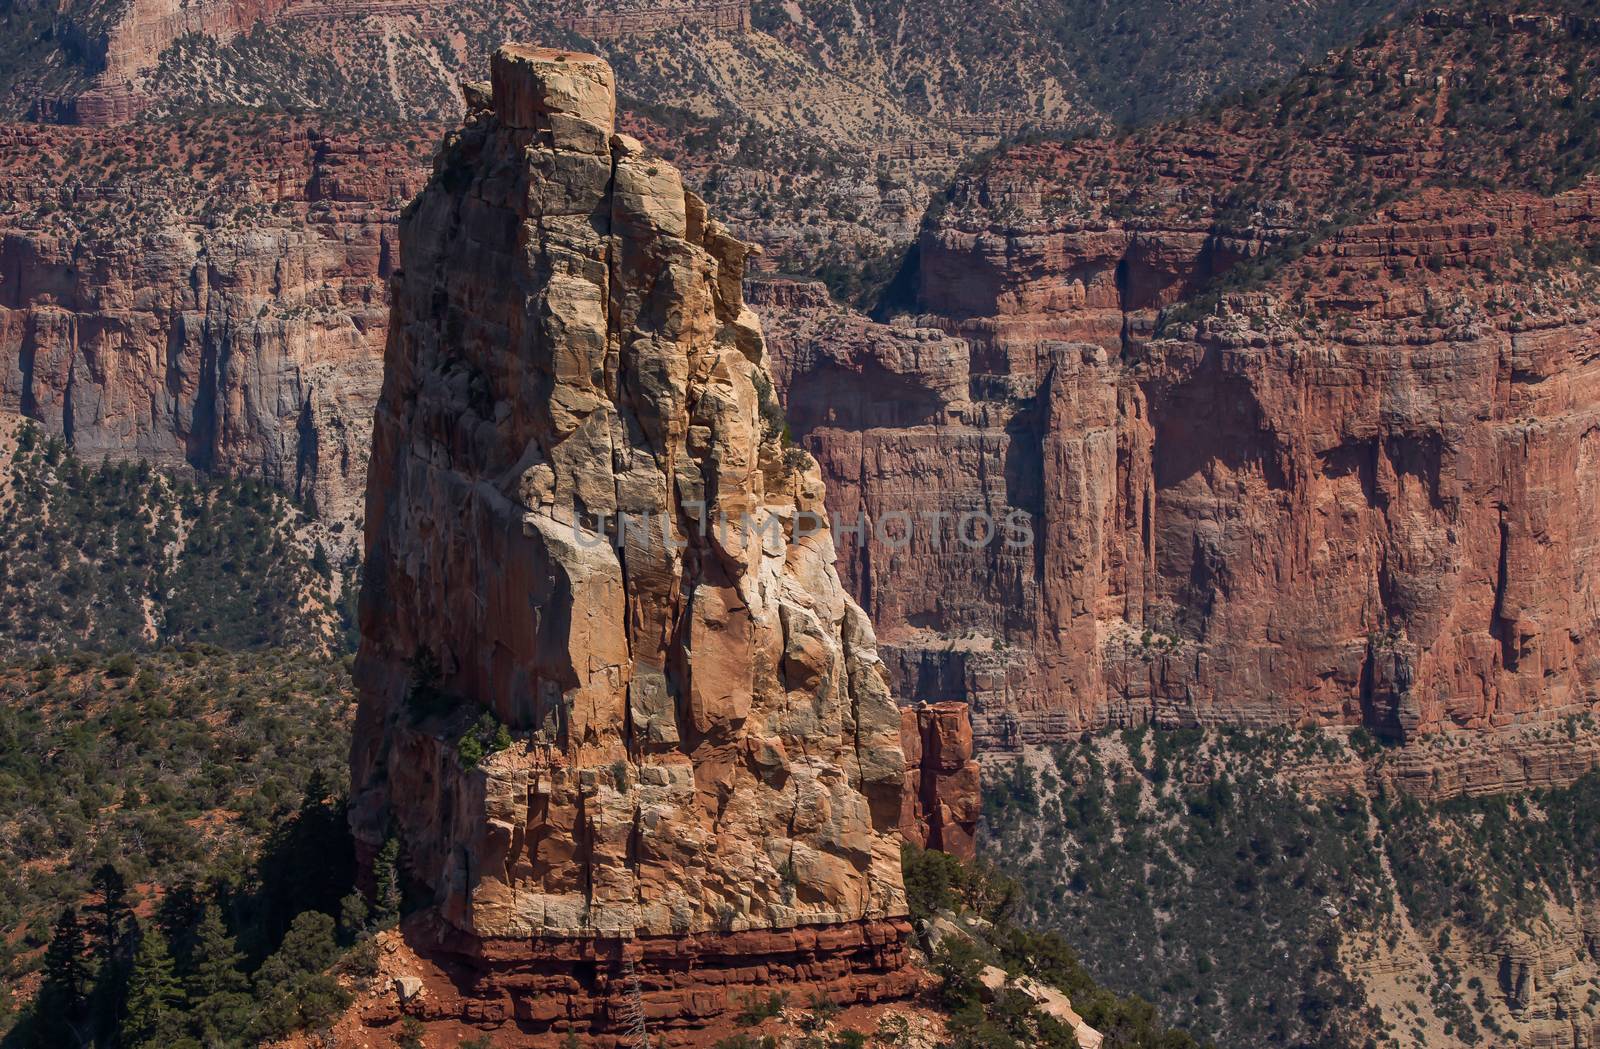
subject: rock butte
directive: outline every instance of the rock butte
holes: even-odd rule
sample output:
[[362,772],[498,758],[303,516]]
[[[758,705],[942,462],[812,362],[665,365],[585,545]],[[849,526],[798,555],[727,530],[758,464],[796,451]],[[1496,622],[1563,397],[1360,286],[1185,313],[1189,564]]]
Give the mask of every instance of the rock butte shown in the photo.
[[[1495,755],[1430,750],[1404,770],[1403,784],[1427,794],[1551,785],[1593,768],[1595,752],[1514,730],[1592,709],[1596,696],[1595,532],[1584,511],[1596,501],[1594,318],[1587,308],[1524,322],[1492,312],[1465,334],[1427,320],[1427,299],[1453,283],[1424,264],[1492,256],[1526,230],[1551,241],[1588,237],[1597,213],[1592,182],[1558,196],[1431,190],[1349,227],[1315,255],[1398,268],[1352,289],[1313,274],[1310,300],[1342,335],[1307,337],[1286,327],[1215,329],[1194,340],[1149,341],[1154,317],[1281,232],[1269,221],[1232,225],[1163,207],[1135,223],[1106,212],[1047,214],[1041,178],[1093,198],[1073,177],[1102,163],[1137,174],[1108,189],[1107,204],[1128,199],[1146,172],[1172,201],[1242,183],[1265,147],[1262,136],[1201,125],[1193,140],[1162,147],[1133,139],[1016,148],[958,187],[920,244],[921,317],[883,326],[837,307],[818,284],[758,279],[746,292],[762,305],[790,422],[820,460],[830,506],[846,518],[904,508],[1023,510],[1035,521],[1035,557],[955,546],[869,549],[840,534],[842,578],[871,616],[901,700],[972,699],[978,749],[1063,740],[1088,726],[1122,722],[1368,725],[1409,738],[1436,732]],[[102,166],[125,135],[93,129],[0,127],[11,163],[0,197],[0,407],[35,417],[85,453],[263,475],[311,500],[336,527],[356,517],[386,322],[382,285],[394,263],[394,210],[420,183],[414,148],[290,123],[266,141],[211,121],[236,199],[266,199],[274,215],[217,223],[200,200],[172,199],[173,216],[99,231],[82,220],[121,198],[149,202],[178,191],[123,173],[84,186],[45,223],[34,206],[60,197],[57,173],[81,143]],[[1438,160],[1423,143],[1328,144],[1359,156],[1372,176],[1401,186]]]
[[[870,1003],[910,991],[898,836],[907,771],[897,712],[868,620],[838,580],[832,536],[792,529],[799,515],[824,505],[816,463],[783,443],[760,324],[741,296],[747,246],[730,236],[674,171],[613,130],[613,72],[597,57],[507,46],[493,57],[492,85],[466,85],[468,116],[440,152],[431,181],[403,216],[389,336],[369,470],[358,719],[353,747],[353,828],[369,861],[391,835],[402,843],[403,870],[435,903],[406,929],[418,951],[439,967],[419,1011],[550,1040],[573,1026],[605,1041],[621,1031],[635,973],[647,1017],[671,1040],[725,1013],[748,990]],[[457,743],[486,710],[515,740],[471,767]]]

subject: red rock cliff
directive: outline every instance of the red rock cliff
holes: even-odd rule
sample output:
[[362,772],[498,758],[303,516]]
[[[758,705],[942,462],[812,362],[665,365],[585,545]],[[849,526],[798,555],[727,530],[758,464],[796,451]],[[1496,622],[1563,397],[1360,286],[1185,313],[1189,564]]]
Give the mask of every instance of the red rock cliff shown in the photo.
[[163,467],[188,466],[262,476],[307,501],[334,522],[355,519],[363,487],[372,407],[378,393],[387,309],[383,286],[395,258],[394,215],[424,180],[416,135],[390,137],[333,134],[291,119],[242,123],[218,120],[122,129],[0,127],[0,151],[8,178],[0,178],[0,408],[28,415],[68,439],[85,459],[141,457]]
[[974,743],[967,704],[950,702],[901,709],[901,738],[908,765],[900,828],[903,838],[919,846],[940,850],[967,861],[975,859],[977,824],[982,811],[981,771],[974,757]]
[[[361,701],[353,753],[353,829],[370,852],[398,837],[408,874],[432,896],[437,921],[422,947],[472,987],[459,1015],[490,1025],[513,1020],[535,1035],[579,1024],[600,1035],[621,1024],[624,960],[637,967],[647,1014],[668,1029],[705,1023],[755,986],[867,1001],[904,992],[905,906],[896,828],[906,768],[898,719],[868,621],[839,581],[830,533],[806,524],[824,497],[814,462],[782,447],[760,323],[741,298],[746,245],[731,237],[669,167],[614,130],[612,70],[591,56],[505,47],[494,57],[492,89],[469,87],[470,115],[441,151],[431,183],[406,212],[368,485],[367,564],[357,678]],[[475,744],[502,732],[507,746],[477,758]]]
[[[806,305],[792,289],[773,327],[791,414],[823,464],[831,505],[847,519],[936,509],[948,516],[901,548],[877,538],[845,545],[844,575],[872,614],[904,699],[971,696],[979,745],[1050,740],[1108,722],[1364,725],[1388,735],[1489,730],[1591,712],[1600,700],[1600,527],[1600,372],[1593,272],[1584,256],[1600,222],[1600,186],[1587,181],[1552,196],[1519,188],[1554,141],[1483,122],[1449,76],[1384,79],[1403,54],[1388,44],[1332,64],[1313,85],[1286,88],[1276,114],[1259,106],[1122,140],[1017,147],[958,184],[919,244],[921,315],[887,328]],[[1489,24],[1479,75],[1522,84],[1543,59],[1583,67],[1594,52],[1539,23]],[[948,514],[1025,514],[1034,543],[970,549],[950,539]],[[1237,264],[1281,259],[1253,288],[1169,313]],[[1448,53],[1478,31],[1418,24],[1397,37],[1412,57]],[[1350,108],[1355,97],[1384,97],[1377,116]],[[1444,188],[1467,181],[1502,184],[1498,191]]]

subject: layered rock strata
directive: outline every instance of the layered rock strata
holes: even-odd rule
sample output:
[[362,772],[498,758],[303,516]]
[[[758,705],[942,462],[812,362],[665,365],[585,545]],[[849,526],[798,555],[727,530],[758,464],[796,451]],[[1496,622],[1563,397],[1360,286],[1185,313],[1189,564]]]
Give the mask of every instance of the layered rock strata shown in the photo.
[[50,95],[34,100],[30,117],[99,126],[125,122],[136,118],[149,102],[142,80],[158,63],[164,50],[187,35],[227,43],[263,23],[271,23],[281,14],[289,0],[132,0],[109,11],[79,10],[74,13],[84,20],[76,24],[65,11],[54,30],[74,42],[75,60],[92,72],[81,90],[61,95]]
[[[1423,801],[1442,801],[1457,797],[1520,794],[1568,786],[1600,766],[1600,738],[1589,724],[1580,719],[1564,723],[1531,720],[1529,724],[1493,731],[1454,729],[1427,734],[1403,747],[1384,748],[1365,757],[1348,751],[1337,757],[1299,759],[1285,764],[1276,771],[1311,796],[1336,799],[1353,791],[1371,796],[1404,794]],[[1330,737],[1349,739],[1350,733],[1329,733]]]
[[[797,1004],[826,998],[840,1004],[880,1002],[890,1011],[916,990],[914,971],[908,967],[909,928],[901,919],[742,932],[639,937],[633,940],[587,938],[524,940],[483,940],[428,922],[409,921],[403,932],[423,952],[414,970],[420,991],[402,1005],[403,1012],[440,1031],[460,1030],[464,1036],[488,1032],[496,1045],[566,1047],[568,1031],[583,1031],[583,1044],[591,1049],[633,1049],[638,1043],[629,1020],[642,1002],[652,1046],[706,1046],[735,1025],[742,1001],[765,1001],[777,989]],[[380,1001],[363,1013],[366,1026],[383,1029],[399,1018],[389,1001]]]
[[[1270,299],[1238,300],[1228,322],[1206,325],[1193,340],[1122,342],[1216,263],[1215,241],[1181,232],[968,235],[946,226],[928,234],[923,295],[953,310],[993,250],[1017,268],[980,316],[926,316],[889,328],[802,307],[779,318],[790,414],[825,470],[831,509],[846,521],[939,511],[941,523],[887,536],[871,527],[849,537],[840,571],[874,616],[899,693],[910,700],[970,697],[979,739],[993,745],[1048,741],[1112,722],[1359,725],[1405,738],[1444,728],[1503,729],[1529,719],[1553,721],[1593,710],[1600,671],[1592,564],[1600,537],[1585,521],[1595,487],[1594,311],[1564,304],[1541,318],[1523,303],[1481,310],[1422,263],[1495,257],[1529,234],[1557,243],[1593,235],[1597,194],[1590,185],[1549,202],[1525,195],[1482,217],[1446,218],[1472,205],[1461,199],[1397,208],[1374,224],[1351,227],[1316,257],[1335,274],[1320,305],[1338,317],[1339,335],[1309,329]],[[962,543],[952,530],[962,514],[1025,514],[1029,544]],[[1370,280],[1359,297],[1337,271],[1365,258],[1405,268],[1404,284]],[[1128,278],[1130,253],[1148,259],[1165,255],[1154,290]]]
[[[898,433],[855,439],[915,476],[909,456],[929,455],[935,477],[951,472],[952,449],[973,446],[973,464],[948,491],[951,503],[1025,510],[1036,542],[1028,557],[992,545],[972,571],[987,599],[953,609],[950,596],[973,593],[948,576],[974,557],[932,558],[925,583],[902,555],[862,560],[876,573],[898,572],[897,600],[926,593],[941,604],[906,607],[902,623],[959,626],[996,640],[984,651],[962,643],[906,650],[901,681],[934,680],[947,695],[959,684],[983,710],[980,732],[993,738],[1043,740],[1104,723],[1358,724],[1403,739],[1447,728],[1495,729],[1580,715],[1595,708],[1600,670],[1592,565],[1600,538],[1585,520],[1598,480],[1590,440],[1600,408],[1591,346],[1599,318],[1585,307],[1539,301],[1543,291],[1471,291],[1432,276],[1422,264],[1462,267],[1509,252],[1522,237],[1586,241],[1595,227],[1597,193],[1590,185],[1555,200],[1508,199],[1480,218],[1465,198],[1396,208],[1373,223],[1354,226],[1314,255],[1324,321],[1309,327],[1286,291],[1228,303],[1226,319],[1201,325],[1192,338],[1123,343],[1178,287],[1198,285],[1216,250],[1142,233],[1118,248],[1080,236],[1063,237],[1061,261],[1045,264],[1085,290],[1083,303],[1027,304],[1048,282],[1018,280],[1018,301],[1002,295],[994,321],[962,320],[953,326],[1000,374],[984,384],[1030,400],[990,401],[978,429],[940,432],[920,453]],[[847,446],[822,457],[841,477],[869,476]],[[1168,254],[1162,269],[1131,278],[1130,253],[1150,261],[1153,243]],[[1345,269],[1386,267],[1358,296]],[[940,268],[924,271],[928,296],[942,301]],[[1018,622],[995,622],[991,607],[1027,610]],[[916,635],[883,623],[895,641]]]
[[602,41],[688,28],[703,34],[744,33],[751,29],[751,0],[733,0],[729,2],[714,2],[707,3],[689,3],[658,5],[636,10],[622,10],[567,16],[559,21],[563,27],[591,40]]
[[[1444,77],[1386,81],[1384,70],[1491,41],[1473,60],[1481,75],[1513,82],[1552,57],[1580,66],[1592,55],[1559,26],[1489,20],[1469,31],[1419,25],[1335,63],[1270,104],[1121,139],[1015,147],[958,182],[922,235],[914,265],[921,311],[886,327],[827,310],[790,285],[773,327],[792,420],[822,464],[831,506],[847,521],[908,513],[927,523],[910,534],[869,529],[850,537],[841,571],[873,617],[903,699],[971,698],[980,748],[1054,741],[1109,723],[1362,726],[1393,739],[1455,731],[1501,735],[1519,725],[1580,719],[1600,704],[1600,594],[1596,591],[1599,382],[1591,246],[1600,230],[1600,183],[1571,179],[1559,194],[1517,189],[1542,143],[1484,119]],[[963,514],[1026,518],[1028,543],[961,543],[952,527]],[[1203,294],[1244,263],[1259,276],[1249,293]],[[1460,782],[1477,773],[1458,760],[1421,771],[1427,782]],[[1418,124],[1390,118],[1426,87],[1431,103]],[[1591,768],[1583,747],[1568,746],[1573,762],[1540,753],[1539,767]]]
[[406,212],[369,478],[357,728],[353,751],[353,829],[370,856],[396,838],[410,879],[434,901],[427,951],[468,975],[470,1016],[537,1034],[576,1025],[600,1036],[621,1023],[612,983],[631,964],[647,1015],[664,1028],[699,1024],[774,975],[841,1000],[872,1000],[904,993],[905,903],[896,835],[906,768],[897,713],[868,621],[838,579],[816,463],[784,445],[759,321],[741,297],[748,246],[731,237],[672,169],[613,131],[614,81],[604,61],[578,53],[505,47],[494,57],[492,85],[467,86],[468,118],[441,149],[430,184]]
[[[85,460],[141,458],[159,466],[252,474],[277,483],[339,527],[357,516],[364,485],[372,406],[378,395],[387,316],[384,286],[396,255],[394,216],[426,179],[414,134],[363,137],[289,120],[242,124],[218,120],[110,131],[35,127],[0,127],[0,280],[0,410],[23,413],[66,439]],[[63,186],[62,169],[72,169],[81,180]]]

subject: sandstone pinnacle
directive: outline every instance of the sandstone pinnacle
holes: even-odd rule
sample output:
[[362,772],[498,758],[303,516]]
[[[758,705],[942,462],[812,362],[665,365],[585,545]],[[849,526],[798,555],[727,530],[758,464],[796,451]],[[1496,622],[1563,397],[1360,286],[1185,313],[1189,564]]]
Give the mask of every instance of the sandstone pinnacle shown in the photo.
[[494,56],[491,91],[464,90],[472,109],[441,150],[429,185],[406,211],[369,482],[352,822],[368,851],[397,836],[409,874],[431,894],[441,942],[480,959],[514,940],[537,961],[541,946],[701,936],[746,938],[723,953],[796,952],[800,929],[845,927],[844,936],[805,932],[810,951],[854,953],[829,969],[827,989],[871,998],[851,973],[897,969],[905,910],[896,827],[906,773],[899,722],[868,620],[841,585],[828,529],[796,527],[824,498],[815,462],[785,444],[759,321],[741,298],[746,246],[729,235],[671,167],[612,130],[615,99],[611,69],[592,55],[508,46]]

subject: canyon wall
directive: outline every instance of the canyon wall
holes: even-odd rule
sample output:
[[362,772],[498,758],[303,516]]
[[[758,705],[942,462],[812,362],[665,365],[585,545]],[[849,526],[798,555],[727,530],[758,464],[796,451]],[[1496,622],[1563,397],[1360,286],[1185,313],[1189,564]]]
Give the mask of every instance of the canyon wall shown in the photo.
[[247,31],[259,21],[271,22],[286,5],[286,0],[133,0],[107,33],[102,78],[108,84],[130,81],[155,64],[162,51],[181,36],[193,33],[226,41]]
[[[463,27],[444,0],[134,0],[115,12],[88,11],[83,24],[70,27],[87,54],[82,88],[38,98],[32,107],[33,117],[87,125],[114,125],[136,119],[163,87],[150,81],[167,49],[185,37],[204,38],[224,46],[258,28],[303,22],[342,22],[356,37],[371,30],[370,20],[385,20],[382,33],[389,80],[396,78],[393,37],[395,20],[422,20],[430,24],[426,30],[458,64],[465,44]],[[600,42],[681,29],[713,36],[748,33],[751,28],[750,0],[713,1],[594,12],[592,3],[546,3],[540,11],[508,13],[516,21],[532,15],[536,25],[557,27]],[[321,47],[331,52],[340,51],[340,40],[321,40]],[[416,32],[419,27],[405,24],[401,33]]]
[[[841,568],[877,623],[905,700],[972,699],[979,738],[989,744],[1043,741],[1114,722],[1362,725],[1397,738],[1446,727],[1493,728],[1587,713],[1597,704],[1599,599],[1592,571],[1600,536],[1589,519],[1600,490],[1600,381],[1595,310],[1580,301],[1488,316],[1429,283],[1424,265],[1495,253],[1529,229],[1554,241],[1590,236],[1600,195],[1589,185],[1555,199],[1519,198],[1478,213],[1464,200],[1397,207],[1381,221],[1352,227],[1325,249],[1326,260],[1398,258],[1408,274],[1400,285],[1325,289],[1324,304],[1345,330],[1310,332],[1266,297],[1240,301],[1228,321],[1203,324],[1192,338],[1150,339],[1157,304],[1204,280],[1220,249],[1215,239],[1183,230],[1099,230],[1053,234],[932,228],[922,242],[922,300],[950,311],[885,328],[798,309],[776,325],[791,418],[823,465],[833,510],[848,522],[910,512],[921,522],[901,548],[876,528],[851,536]],[[998,522],[1020,510],[1033,542],[968,546],[953,534],[958,514],[981,513]]]
[[[872,615],[903,702],[970,698],[979,749],[1052,741],[1108,723],[1361,726],[1395,740],[1460,730],[1465,736],[1584,717],[1600,705],[1600,592],[1593,570],[1600,547],[1592,512],[1600,493],[1600,389],[1594,271],[1585,254],[1600,221],[1600,184],[1588,179],[1558,193],[1452,188],[1463,155],[1405,124],[1387,141],[1305,133],[1290,146],[1270,120],[1246,113],[1121,139],[1013,147],[955,184],[911,256],[918,307],[886,326],[828,308],[806,284],[780,280],[763,289],[791,421],[822,464],[834,513],[870,526],[841,537],[841,572]],[[975,545],[956,533],[964,514],[1026,526]],[[1520,22],[1500,48],[1517,55],[1553,46]],[[1267,276],[1205,297],[1223,276],[1244,265]],[[1397,90],[1441,92],[1452,84],[1418,75]],[[1427,779],[1460,780],[1461,769],[1428,768]],[[1349,211],[1331,231],[1316,209]],[[1593,766],[1586,750],[1568,774]]]
[[[267,478],[315,506],[332,522],[354,521],[362,490],[388,310],[384,284],[394,264],[394,214],[423,180],[415,141],[368,140],[286,121],[252,129],[220,123],[146,129],[145,142],[109,132],[36,127],[0,129],[3,148],[16,166],[127,164],[126,147],[149,149],[145,165],[87,181],[67,196],[49,176],[15,177],[0,195],[0,408],[25,414],[67,437],[84,459],[140,457],[160,466],[241,472]],[[170,152],[194,151],[183,174],[164,173],[153,163]]]
[[445,144],[427,188],[406,211],[369,477],[351,824],[369,860],[394,839],[409,877],[433,899],[432,925],[412,924],[419,949],[473,988],[457,1017],[551,1035],[576,1023],[597,1034],[620,1031],[629,970],[655,1027],[687,1030],[737,1005],[737,992],[784,988],[853,1003],[905,994],[905,902],[896,829],[906,775],[900,721],[867,619],[839,581],[816,463],[782,443],[760,322],[741,296],[745,261],[754,249],[734,239],[666,164],[614,130],[612,70],[584,54],[507,47],[494,56],[492,85],[468,86],[469,117]]
[[147,103],[138,80],[155,66],[164,50],[182,37],[192,34],[226,42],[250,31],[257,24],[275,21],[288,0],[133,0],[111,20],[106,30],[91,37],[87,43],[94,54],[92,77],[84,90],[37,100],[34,109],[37,116],[87,125],[111,125],[135,119]]
[[[762,276],[749,291],[766,313],[791,428],[818,459],[837,516],[841,577],[874,619],[898,698],[909,703],[972,699],[979,750],[1124,722],[1363,725],[1392,737],[1560,720],[1594,707],[1594,458],[1593,296],[1575,262],[1537,269],[1515,257],[1589,243],[1596,216],[1592,182],[1555,194],[1428,185],[1462,155],[1411,122],[1388,139],[1294,134],[1301,156],[1283,158],[1286,131],[1235,117],[1230,125],[1169,126],[1140,137],[1016,146],[957,180],[907,262],[918,305],[888,325],[835,306],[820,283]],[[245,121],[167,129],[142,121],[118,130],[3,128],[11,177],[0,190],[0,407],[35,416],[85,453],[264,474],[346,522],[357,517],[397,209],[422,181],[422,149],[379,128],[337,135],[282,121],[267,138]],[[1368,201],[1276,278],[1167,323],[1236,266],[1260,264],[1344,203],[1339,180],[1400,194],[1379,208]],[[908,543],[879,541],[874,527],[899,511],[917,521]],[[964,542],[964,514],[1006,525],[990,542]],[[1402,82],[1448,101],[1449,79],[1412,72]],[[152,160],[185,143],[184,176],[163,175]],[[1492,31],[1535,36],[1549,28],[1519,24]],[[1416,64],[1391,53],[1384,69]]]

